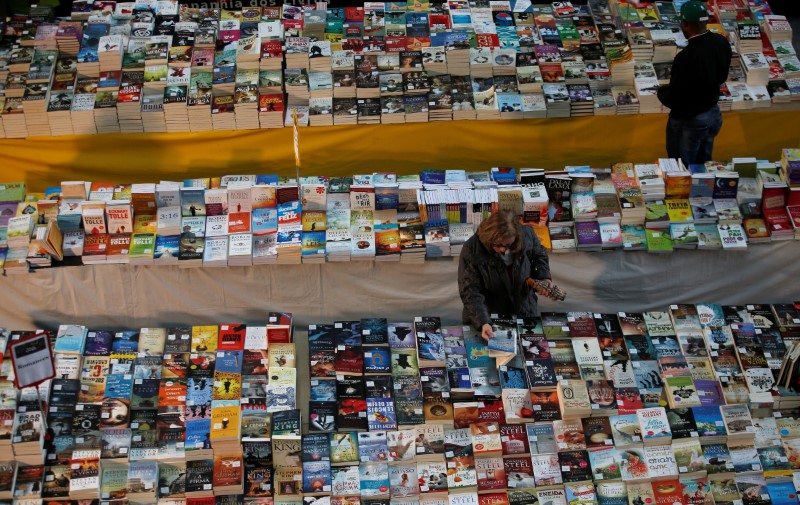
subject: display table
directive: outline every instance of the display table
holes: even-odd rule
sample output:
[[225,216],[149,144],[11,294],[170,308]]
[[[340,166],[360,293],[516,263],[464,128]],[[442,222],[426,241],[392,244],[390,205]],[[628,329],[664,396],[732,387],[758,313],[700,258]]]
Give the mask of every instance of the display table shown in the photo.
[[[665,155],[665,115],[633,115],[533,120],[463,121],[393,125],[368,125],[303,128],[300,135],[302,174],[331,176],[380,171],[417,174],[423,168],[486,170],[493,166],[534,167],[554,170],[569,165],[609,166],[613,161],[650,162]],[[121,183],[148,182],[238,174],[294,174],[294,162],[292,128],[271,130],[219,131],[185,134],[123,134],[56,137],[36,137],[20,140],[0,139],[0,182],[26,180],[32,190],[41,191],[64,180],[108,181]],[[800,146],[800,114],[795,103],[780,108],[725,113],[723,128],[715,143],[714,156],[721,161],[740,156],[753,156],[773,160],[779,159],[781,148]]]
[[[179,269],[174,266],[149,266],[111,265],[42,269],[28,275],[0,277],[0,326],[13,329],[54,328],[63,323],[86,325],[94,329],[132,329],[140,327],[240,323],[265,325],[268,310],[293,312],[296,329],[310,324],[382,316],[394,321],[410,321],[416,315],[440,316],[444,324],[460,324],[461,308],[457,285],[457,261],[442,258],[419,265],[361,262],[314,265]],[[788,302],[800,299],[800,241],[753,245],[745,252],[715,251],[680,251],[664,255],[635,252],[570,253],[550,255],[554,280],[568,292],[566,302],[541,301],[541,311],[585,311],[602,312],[664,310],[672,303],[712,302],[730,304]]]

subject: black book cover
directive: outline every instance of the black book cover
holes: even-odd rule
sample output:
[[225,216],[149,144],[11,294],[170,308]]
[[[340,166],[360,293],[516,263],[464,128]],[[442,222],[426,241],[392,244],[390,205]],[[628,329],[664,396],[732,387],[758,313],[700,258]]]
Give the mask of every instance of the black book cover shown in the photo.
[[395,398],[395,414],[398,425],[416,425],[425,423],[424,412],[424,403],[421,397],[415,398]]
[[312,462],[330,460],[330,445],[329,436],[326,434],[321,434],[312,433],[303,436],[301,443],[301,456],[302,462]]
[[158,396],[160,381],[159,379],[135,379],[134,381],[131,399],[131,408],[136,409],[152,409],[158,407]]
[[393,389],[391,376],[370,376],[365,379],[365,390],[366,398],[391,398],[393,397],[392,393]]
[[101,405],[95,404],[78,404],[75,408],[75,415],[73,416],[72,433],[78,436],[87,433],[99,430],[100,424]]
[[578,450],[576,451],[567,451],[559,453],[559,464],[561,468],[562,478],[565,483],[588,481],[592,481],[591,467],[587,450]]
[[190,460],[186,462],[187,467],[186,488],[186,492],[197,492],[212,489],[205,486],[211,486],[213,482],[213,459],[205,459],[203,460]]
[[692,409],[683,407],[685,408],[668,409],[667,414],[667,418],[672,434],[672,439],[691,438],[693,433],[697,434],[697,428]]
[[187,353],[191,351],[191,339],[192,327],[173,327],[168,329],[167,334],[167,339],[165,343],[164,354]]
[[356,376],[341,375],[337,377],[337,397],[340,401],[346,399],[361,399],[365,398],[365,386],[364,377]]
[[338,413],[338,406],[336,401],[323,401],[321,402],[313,401],[309,403],[309,415],[308,426],[309,432],[331,432],[337,430],[336,420]]

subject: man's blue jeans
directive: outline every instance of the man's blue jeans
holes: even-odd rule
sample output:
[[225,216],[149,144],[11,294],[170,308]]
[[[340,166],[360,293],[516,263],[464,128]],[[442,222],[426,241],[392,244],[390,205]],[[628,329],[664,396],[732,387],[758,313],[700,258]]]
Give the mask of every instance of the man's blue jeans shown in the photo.
[[718,104],[707,111],[687,119],[669,118],[666,133],[666,142],[668,157],[673,158],[680,158],[687,167],[691,164],[699,164],[712,160],[712,154],[714,139],[721,129],[722,123],[722,117]]

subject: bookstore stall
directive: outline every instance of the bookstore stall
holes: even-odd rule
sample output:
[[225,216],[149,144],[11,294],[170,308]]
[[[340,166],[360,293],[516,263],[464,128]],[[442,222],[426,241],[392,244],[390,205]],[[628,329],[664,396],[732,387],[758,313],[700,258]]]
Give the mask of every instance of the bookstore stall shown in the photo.
[[[14,505],[462,505],[800,505],[800,241],[800,126],[797,121],[800,69],[787,21],[759,0],[713,0],[711,29],[727,34],[736,53],[728,81],[719,89],[726,120],[714,150],[719,161],[691,166],[662,157],[665,111],[655,98],[682,41],[675,24],[682,0],[630,4],[622,0],[571,2],[370,2],[358,7],[189,9],[169,0],[127,2],[75,0],[71,19],[52,22],[52,12],[40,7],[5,22],[0,52],[0,328],[0,501]],[[456,278],[460,250],[484,218],[501,209],[512,209],[549,250],[553,280],[567,293],[565,301],[542,300],[538,317],[492,314],[493,340],[462,325]],[[298,161],[292,151],[294,114],[300,131]]]

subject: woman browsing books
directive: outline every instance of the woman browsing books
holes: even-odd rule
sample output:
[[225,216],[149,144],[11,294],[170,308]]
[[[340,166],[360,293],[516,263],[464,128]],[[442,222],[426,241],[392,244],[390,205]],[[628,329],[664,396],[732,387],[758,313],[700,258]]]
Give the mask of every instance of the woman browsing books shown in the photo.
[[476,233],[464,244],[460,257],[458,279],[460,296],[464,305],[462,318],[464,322],[480,332],[485,341],[494,337],[490,320],[491,314],[515,315],[519,317],[530,317],[538,315],[538,295],[546,296],[554,300],[561,298],[552,284],[547,252],[531,228],[522,226],[517,216],[512,211],[502,210],[494,213],[481,223]]

